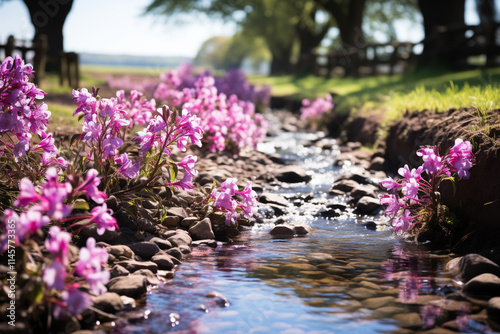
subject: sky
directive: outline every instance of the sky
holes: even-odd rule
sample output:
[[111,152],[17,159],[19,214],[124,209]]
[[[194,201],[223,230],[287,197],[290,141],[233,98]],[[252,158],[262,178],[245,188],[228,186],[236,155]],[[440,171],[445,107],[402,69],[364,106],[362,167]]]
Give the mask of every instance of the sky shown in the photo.
[[[163,17],[156,15],[140,15],[152,0],[74,0],[73,6],[66,20],[64,27],[64,49],[68,51],[124,55],[169,56],[179,56],[194,57],[203,42],[216,35],[231,36],[236,32],[236,25],[232,23],[225,23],[220,20],[214,20],[202,15],[195,15],[185,19],[186,23],[181,24],[175,19],[167,20]],[[17,38],[30,40],[33,36],[34,32],[27,8],[21,0],[14,0],[4,1],[0,0],[0,43],[4,44],[8,36],[12,34]]]
[[[122,55],[161,56],[175,56],[194,57],[204,41],[216,35],[231,36],[236,32],[237,28],[234,23],[208,18],[202,15],[191,15],[185,18],[183,24],[174,18],[167,19],[156,15],[140,15],[151,0],[74,0],[73,7],[69,14],[64,27],[64,47],[66,51]],[[34,29],[29,18],[28,10],[21,0],[12,0],[4,1],[0,0],[0,43],[4,44],[8,36],[12,34],[17,38],[29,40],[34,36]],[[423,36],[422,27],[413,25],[407,25],[403,24],[396,30],[401,33],[398,37],[402,40],[416,42],[421,40]],[[478,24],[478,19],[473,9],[474,0],[466,0],[466,24]]]

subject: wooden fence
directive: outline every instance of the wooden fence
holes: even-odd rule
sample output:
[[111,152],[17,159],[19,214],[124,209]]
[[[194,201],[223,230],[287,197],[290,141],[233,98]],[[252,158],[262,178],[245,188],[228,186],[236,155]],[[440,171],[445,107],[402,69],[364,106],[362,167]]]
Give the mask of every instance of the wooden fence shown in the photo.
[[[16,53],[20,53],[25,62],[29,62],[33,64],[33,68],[35,72],[34,83],[40,86],[40,81],[45,75],[45,68],[47,61],[47,53],[48,45],[47,36],[43,35],[40,35],[33,41],[15,39],[12,35],[8,37],[6,44],[0,44],[0,50],[3,50],[4,57],[12,56]],[[61,86],[63,86],[67,80],[68,85],[76,89],[79,88],[79,57],[77,53],[71,52],[61,52],[59,62],[59,81]],[[34,55],[32,59],[28,59],[28,56],[31,51]]]
[[[316,74],[328,77],[335,75],[350,75],[359,76],[381,74],[392,74],[404,72],[414,64],[418,58],[424,61],[428,61],[453,59],[459,64],[471,66],[467,59],[472,56],[486,56],[486,65],[492,66],[497,65],[500,54],[500,24],[496,23],[488,25],[464,26],[449,28],[440,27],[435,33],[418,43],[396,42],[377,44],[367,44],[357,48],[351,47],[333,51],[322,52],[317,51],[313,54],[316,59]],[[432,51],[426,54],[419,54],[425,46]]]

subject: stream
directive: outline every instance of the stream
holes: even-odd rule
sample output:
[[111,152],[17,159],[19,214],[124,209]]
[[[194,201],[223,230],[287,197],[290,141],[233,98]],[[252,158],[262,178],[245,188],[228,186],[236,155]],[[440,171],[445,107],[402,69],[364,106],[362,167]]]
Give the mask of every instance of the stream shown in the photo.
[[[278,154],[289,164],[301,165],[313,173],[311,182],[264,189],[282,195],[295,204],[291,214],[281,217],[287,221],[309,224],[314,230],[308,236],[289,239],[274,239],[269,233],[276,218],[247,229],[231,244],[220,244],[215,248],[204,246],[196,247],[177,269],[174,277],[149,292],[143,305],[136,307],[147,319],[123,327],[117,326],[114,333],[307,333],[391,333],[402,326],[397,316],[419,313],[423,304],[414,301],[416,295],[431,298],[435,295],[442,295],[454,288],[454,283],[443,269],[450,256],[428,251],[424,245],[410,244],[394,236],[386,218],[380,215],[365,217],[355,214],[348,204],[349,196],[334,196],[327,194],[333,182],[342,174],[356,171],[354,166],[334,167],[335,157],[340,152],[334,140],[329,151],[307,143],[320,139],[316,134],[283,132],[258,146],[261,151]],[[337,218],[324,218],[316,213],[331,203],[347,207]],[[365,222],[376,222],[377,230],[367,229]]]

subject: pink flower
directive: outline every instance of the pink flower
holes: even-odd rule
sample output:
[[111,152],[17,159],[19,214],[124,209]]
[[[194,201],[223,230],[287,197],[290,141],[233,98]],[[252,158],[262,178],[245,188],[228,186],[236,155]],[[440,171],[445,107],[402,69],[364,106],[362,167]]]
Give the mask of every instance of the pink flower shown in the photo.
[[412,221],[415,217],[410,216],[410,211],[407,209],[405,209],[404,214],[400,216],[395,219],[392,223],[392,225],[394,228],[394,232],[396,233],[401,230],[401,233],[405,233],[413,224]]
[[62,291],[61,296],[62,301],[64,306],[56,304],[54,306],[54,312],[53,310],[54,317],[58,319],[66,315],[68,312],[75,316],[80,317],[81,313],[85,310],[92,305],[92,300],[90,296],[86,293],[79,290],[73,287],[69,287],[67,291]]
[[394,218],[398,212],[401,207],[401,204],[397,196],[393,194],[385,194],[383,195],[379,195],[381,205],[387,205],[385,212],[386,215],[392,218]]
[[402,191],[405,196],[410,199],[418,199],[419,184],[415,178],[411,178],[408,180],[403,184]]
[[407,164],[403,168],[399,168],[398,171],[399,175],[403,176],[404,177],[408,180],[409,180],[412,178],[416,179],[416,181],[419,181],[421,179],[421,175],[423,168],[422,166],[421,166],[416,169],[412,169],[411,172]]
[[105,283],[109,280],[109,272],[102,269],[102,265],[107,262],[108,254],[105,248],[95,246],[96,242],[94,238],[89,238],[87,241],[87,247],[82,247],[80,250],[79,260],[75,268],[75,272],[86,279],[90,286],[92,292],[97,295],[106,291]]
[[133,163],[128,157],[127,153],[122,153],[120,156],[115,158],[115,163],[120,163],[121,165],[118,169],[117,171],[122,175],[130,179],[136,178],[139,174],[140,168],[140,162]]
[[103,206],[98,206],[94,208],[91,212],[92,217],[90,221],[97,223],[97,233],[100,235],[104,234],[105,230],[114,231],[118,226],[115,218],[111,216],[112,210],[107,208],[106,202],[101,205]]
[[18,198],[14,203],[15,206],[23,207],[31,203],[38,202],[41,198],[41,197],[36,190],[32,182],[27,178],[23,178],[19,183],[19,188],[20,192]]
[[106,158],[111,156],[115,156],[117,152],[117,149],[123,145],[123,140],[117,137],[109,137],[103,140],[103,148],[104,156],[102,157]]
[[26,234],[31,235],[35,234],[38,230],[45,226],[50,222],[50,218],[44,215],[39,211],[37,210],[37,206],[33,206],[26,212],[22,212],[18,223],[20,226],[20,230],[23,240]]
[[464,141],[459,138],[455,140],[455,145],[450,149],[448,157],[448,162],[454,169],[457,173],[460,178],[467,179],[471,176],[469,170],[475,162],[475,157],[472,151],[472,144],[468,141]]
[[443,167],[443,158],[438,155],[437,151],[437,147],[427,147],[418,150],[416,154],[422,157],[424,163],[422,167],[425,169],[428,174],[434,174],[440,171]]
[[388,191],[391,190],[397,190],[397,189],[402,186],[397,182],[395,181],[390,177],[388,177],[388,178],[381,181],[380,180],[380,185],[387,189]]
[[63,231],[57,226],[52,226],[49,231],[49,237],[45,241],[45,245],[48,251],[51,252],[55,259],[55,260],[60,262],[64,265],[68,265],[68,259],[67,255],[68,251],[69,243],[71,240],[71,236],[68,232]]
[[69,182],[63,183],[58,182],[59,177],[57,171],[53,166],[46,170],[46,176],[47,182],[42,186],[41,210],[47,211],[47,212],[54,220],[60,220],[70,214],[72,210],[72,206],[64,204],[64,202],[73,189]]
[[197,156],[189,155],[188,155],[183,158],[181,162],[178,163],[178,166],[182,167],[184,169],[185,173],[192,174],[190,175],[195,176],[199,173],[198,172],[195,168],[195,164],[197,160]]
[[243,203],[239,204],[245,213],[248,219],[253,212],[257,207],[257,202],[256,200],[257,196],[256,192],[252,190],[252,182],[248,181],[247,185],[242,192],[236,192],[241,195],[243,199]]
[[50,266],[44,268],[43,273],[43,280],[49,289],[65,290],[65,281],[68,276],[65,265],[58,260],[54,260]]
[[228,193],[231,196],[235,195],[238,190],[238,188],[237,183],[236,185],[237,179],[235,178],[228,178],[226,181],[221,184],[221,191],[224,192]]
[[99,204],[103,203],[107,196],[104,192],[97,190],[101,180],[98,176],[98,172],[94,169],[90,169],[87,173],[85,182],[79,185],[76,192],[84,194],[89,198],[90,198],[95,202]]

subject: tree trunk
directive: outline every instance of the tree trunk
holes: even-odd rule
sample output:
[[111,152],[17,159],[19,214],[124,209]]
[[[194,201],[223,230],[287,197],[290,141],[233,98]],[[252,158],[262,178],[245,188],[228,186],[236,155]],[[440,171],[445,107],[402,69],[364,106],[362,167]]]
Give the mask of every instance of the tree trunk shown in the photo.
[[29,11],[32,23],[35,28],[35,34],[34,39],[41,35],[46,35],[48,39],[47,62],[47,70],[50,71],[59,70],[60,58],[61,53],[64,49],[63,44],[63,27],[68,14],[72,8],[73,0],[23,0]]
[[270,75],[277,75],[288,74],[290,71],[291,64],[290,63],[290,52],[286,52],[281,50],[277,51],[275,51],[271,50],[272,58],[270,66]]
[[359,68],[359,54],[364,50],[366,43],[362,29],[362,23],[366,0],[353,0],[345,1],[340,3],[332,0],[317,0],[334,18],[336,20],[342,42],[342,51],[344,52],[345,60],[345,76],[357,76]]
[[[318,47],[328,32],[328,31],[332,24],[330,20],[322,26],[318,31],[316,23],[312,26],[301,20],[295,27],[300,44],[299,59],[296,68],[296,72],[304,72],[313,73],[316,66],[316,58],[313,51]],[[316,15],[317,9],[311,11],[309,19],[312,23],[316,21]]]
[[418,0],[419,7],[422,12],[425,37],[424,42],[424,48],[420,58],[420,63],[425,65],[430,64],[444,63],[449,64],[456,64],[464,61],[460,51],[465,45],[465,20],[464,16],[465,10],[465,0]]

